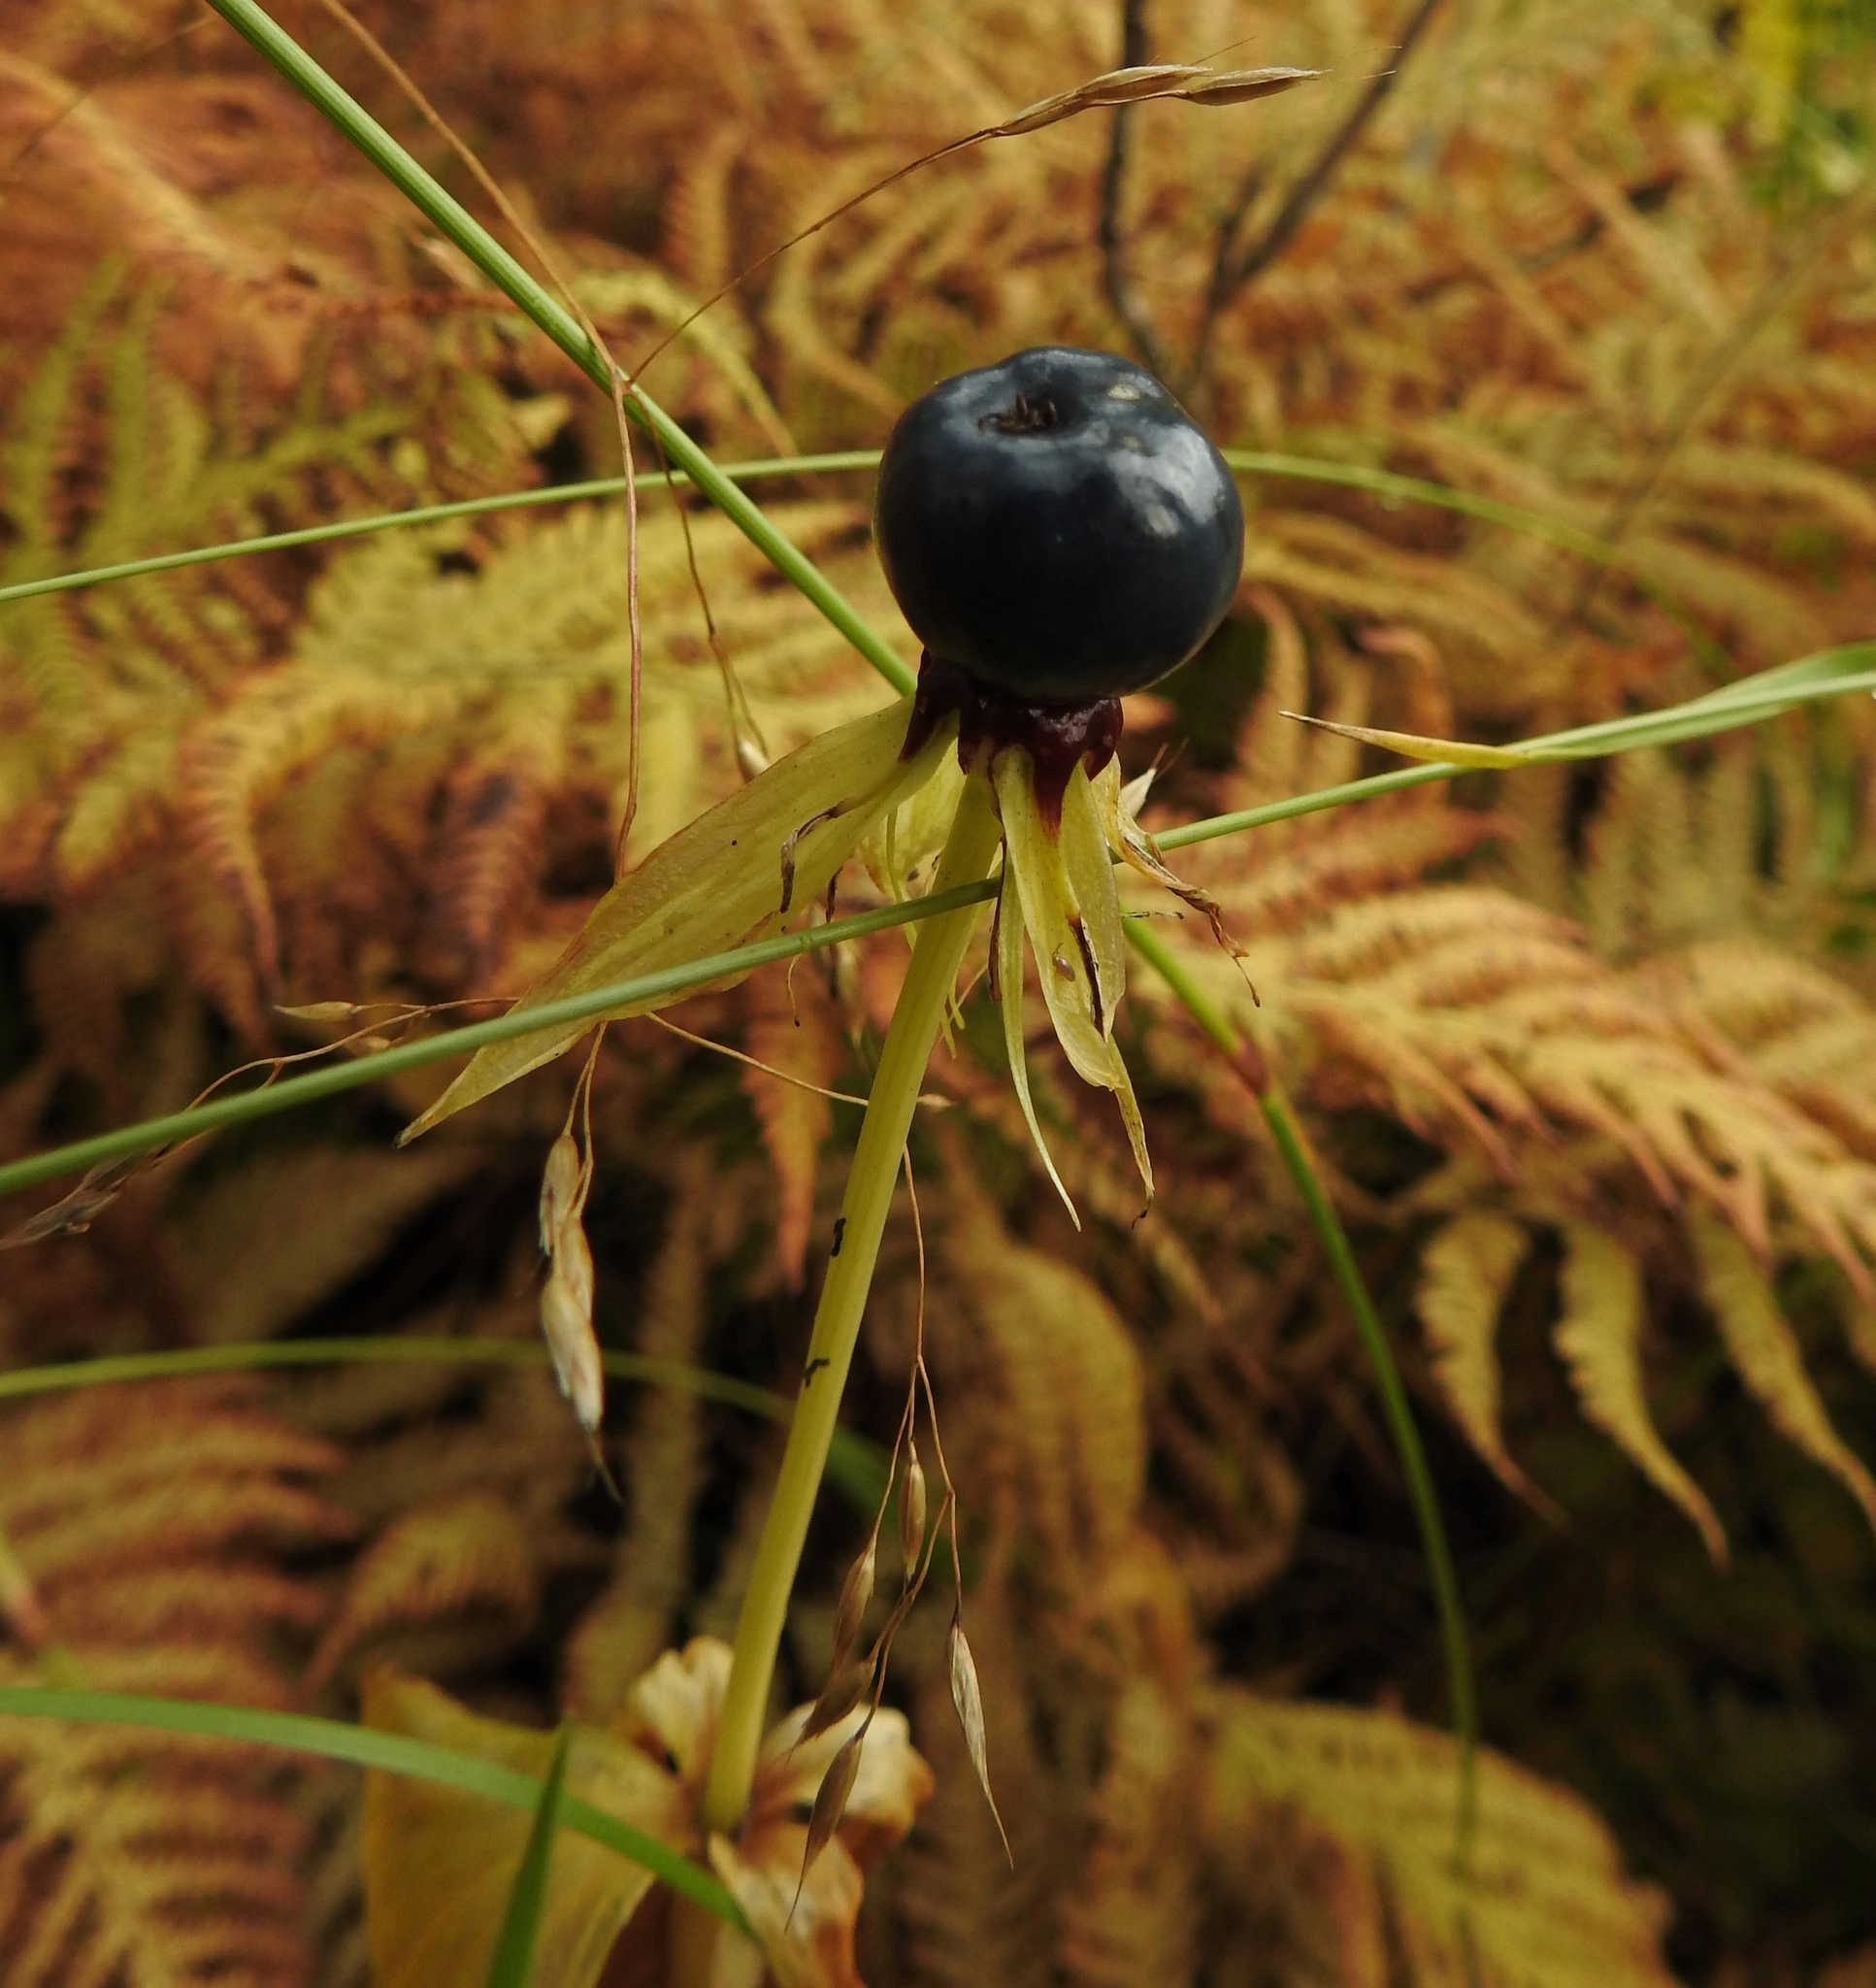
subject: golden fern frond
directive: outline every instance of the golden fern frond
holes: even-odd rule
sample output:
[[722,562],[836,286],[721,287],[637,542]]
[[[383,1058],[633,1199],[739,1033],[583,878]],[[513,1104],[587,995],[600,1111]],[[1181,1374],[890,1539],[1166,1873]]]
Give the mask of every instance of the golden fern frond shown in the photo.
[[[277,1653],[280,1635],[313,1628],[326,1607],[315,1587],[281,1571],[277,1556],[344,1537],[348,1525],[308,1483],[332,1472],[335,1452],[251,1406],[246,1388],[224,1384],[88,1393],[12,1411],[7,1418],[9,1470],[0,1490],[0,1522],[33,1577],[66,1664],[91,1686],[281,1706],[291,1695]],[[279,1766],[216,1742],[107,1728],[73,1731],[29,1720],[10,1725],[0,1756],[9,1827],[0,1854],[0,1897],[7,1899],[7,1980],[23,1988],[200,1988],[211,1982],[288,1988],[309,1978],[296,1864],[306,1838]],[[9,1683],[29,1682],[32,1667],[10,1655],[0,1660]]]
[[1079,1988],[1178,1988],[1194,1979],[1201,1929],[1190,1708],[1148,1678],[1137,1678],[1125,1686],[1105,1727],[1105,1771],[1091,1804],[1092,1836],[1083,1863],[1065,1900],[1058,1949],[1065,1975]]
[[1581,1221],[1564,1228],[1565,1256],[1561,1273],[1561,1309],[1552,1340],[1567,1371],[1585,1417],[1615,1441],[1661,1492],[1681,1508],[1699,1532],[1714,1564],[1725,1565],[1728,1555],[1726,1538],[1710,1503],[1662,1441],[1650,1416],[1645,1398],[1641,1354],[1645,1310],[1640,1268],[1629,1251],[1612,1234]]
[[309,1693],[317,1693],[366,1645],[378,1646],[386,1633],[448,1624],[453,1655],[469,1640],[461,1618],[474,1617],[483,1633],[473,1638],[478,1657],[494,1643],[517,1641],[533,1625],[540,1604],[540,1573],[535,1549],[522,1520],[508,1503],[485,1490],[470,1490],[443,1498],[401,1514],[377,1538],[351,1568],[341,1602],[310,1664],[305,1682]]
[[[1117,1550],[1134,1524],[1145,1472],[1141,1366],[1131,1337],[1107,1299],[1079,1272],[1008,1237],[990,1205],[954,1165],[947,1170],[948,1203],[942,1260],[999,1399],[998,1435],[980,1462],[982,1494],[1004,1524],[1035,1541],[1059,1579],[1074,1567],[1099,1567]],[[978,1417],[980,1441],[994,1418]]]
[[1456,1860],[1460,1769],[1454,1740],[1391,1713],[1324,1705],[1283,1704],[1219,1688],[1201,1710],[1204,1791],[1200,1803],[1217,1891],[1238,1907],[1264,1888],[1259,1868],[1270,1822],[1288,1814],[1331,1840],[1357,1870],[1368,1872],[1385,1903],[1392,1967],[1368,1979],[1400,1979],[1418,1988],[1453,1988],[1469,1981],[1493,1988],[1539,1979],[1558,1988],[1669,1988],[1659,1945],[1664,1914],[1660,1897],[1624,1876],[1610,1834],[1585,1803],[1487,1749],[1478,1758],[1478,1815],[1466,1865]]
[[412,1167],[383,1151],[313,1143],[246,1157],[241,1167],[190,1184],[173,1217],[192,1332],[201,1342],[225,1343],[272,1337],[382,1258],[398,1233],[476,1167],[475,1154],[440,1148]]
[[1801,1349],[1761,1269],[1736,1234],[1704,1211],[1696,1211],[1689,1227],[1699,1263],[1702,1289],[1736,1373],[1783,1434],[1843,1483],[1876,1528],[1876,1479],[1837,1435],[1807,1373]]
[[1529,1237],[1521,1225],[1490,1210],[1475,1209],[1445,1223],[1424,1247],[1414,1305],[1432,1350],[1432,1372],[1469,1441],[1509,1487],[1529,1498],[1534,1489],[1506,1452],[1500,1428],[1498,1368],[1494,1342],[1501,1308],[1529,1249]]

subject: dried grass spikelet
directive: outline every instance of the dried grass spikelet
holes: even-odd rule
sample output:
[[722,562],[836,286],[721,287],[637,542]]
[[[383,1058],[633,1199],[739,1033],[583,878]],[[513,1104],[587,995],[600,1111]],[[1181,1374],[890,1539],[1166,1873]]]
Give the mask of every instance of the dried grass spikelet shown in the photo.
[[1435,1985],[1473,1979],[1492,1988],[1538,1975],[1564,1988],[1600,1982],[1665,1988],[1672,1979],[1659,1953],[1665,1909],[1660,1895],[1624,1877],[1608,1830],[1579,1799],[1487,1750],[1480,1757],[1478,1818],[1466,1872],[1453,1862],[1460,1784],[1453,1740],[1386,1712],[1267,1701],[1228,1689],[1212,1694],[1204,1710],[1200,1812],[1213,1896],[1240,1915],[1265,1889],[1262,1847],[1270,1824],[1292,1814],[1373,1872],[1379,1890],[1367,1952],[1385,1951],[1389,1966],[1364,1978]]
[[[337,1462],[334,1451],[252,1407],[246,1386],[174,1384],[159,1389],[101,1390],[8,1410],[0,1524],[34,1579],[64,1664],[89,1686],[283,1707],[291,1696],[278,1640],[315,1628],[327,1606],[312,1584],[284,1570],[283,1556],[343,1538],[350,1527],[313,1487]],[[211,1740],[17,1720],[5,1733],[7,1836],[0,1859],[9,1983],[48,1988],[110,1979],[136,1988],[225,1981],[247,1988],[298,1988],[310,1975],[298,1866],[306,1831],[290,1798],[295,1773]],[[0,1675],[16,1685],[43,1680],[18,1657],[0,1653]]]
[[946,1678],[936,1668],[920,1688],[914,1725],[937,1783],[894,1870],[890,1901],[913,1975],[922,1988],[972,1988],[990,1980],[1015,1988],[1041,1988],[1052,1979],[1056,1898],[1067,1861],[1068,1836],[1052,1800],[1052,1779],[1037,1753],[1026,1679],[1004,1598],[979,1588],[972,1595],[972,1625],[985,1719],[987,1751],[995,1762],[1008,1848],[979,1790]]

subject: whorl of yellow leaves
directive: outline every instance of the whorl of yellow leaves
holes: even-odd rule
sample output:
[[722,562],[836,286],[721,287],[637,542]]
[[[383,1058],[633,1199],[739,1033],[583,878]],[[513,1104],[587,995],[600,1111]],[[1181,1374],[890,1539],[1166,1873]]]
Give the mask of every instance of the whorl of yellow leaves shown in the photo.
[[[46,1680],[44,1666],[82,1685],[284,1707],[292,1695],[276,1647],[280,1634],[313,1629],[326,1607],[316,1587],[280,1570],[285,1552],[345,1538],[350,1525],[313,1486],[336,1468],[337,1452],[247,1404],[241,1388],[183,1386],[98,1392],[8,1411],[0,1523],[34,1581],[52,1640],[38,1667],[10,1651],[0,1654],[0,1676],[13,1685]],[[296,1866],[306,1836],[279,1764],[212,1741],[19,1720],[0,1734],[0,1774],[7,1824],[0,1849],[0,1948],[10,1988],[296,1988],[311,1977]]]

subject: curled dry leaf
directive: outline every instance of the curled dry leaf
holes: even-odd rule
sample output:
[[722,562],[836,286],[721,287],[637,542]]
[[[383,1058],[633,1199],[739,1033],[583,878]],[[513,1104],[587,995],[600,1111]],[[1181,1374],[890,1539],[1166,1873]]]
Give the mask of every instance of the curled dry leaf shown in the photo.
[[[375,1988],[432,1988],[432,1983],[479,1981],[485,1972],[529,1829],[528,1814],[431,1784],[384,1773],[367,1779],[360,1854]],[[536,1979],[565,1988],[593,1988],[613,1941],[652,1889],[651,1873],[604,1846],[567,1831],[556,1845],[549,1890],[537,1945]],[[686,1787],[642,1750],[610,1733],[576,1726],[566,1773],[565,1790],[677,1848],[694,1846],[691,1807]],[[475,1715],[426,1682],[379,1670],[367,1680],[363,1703],[365,1723],[467,1752],[539,1777],[548,1770],[556,1737]]]
[[[932,1773],[909,1742],[909,1729],[903,1714],[884,1708],[870,1715],[853,1715],[814,1739],[804,1738],[805,1712],[796,1711],[773,1730],[765,1745],[747,1816],[737,1841],[716,1835],[709,1845],[711,1865],[750,1920],[775,1981],[783,1988],[861,1988],[854,1954],[854,1929],[868,1869],[908,1831],[919,1807],[933,1791]],[[841,1752],[855,1740],[852,1780],[830,1840],[808,1861],[810,1826],[798,1819],[812,1808]]]

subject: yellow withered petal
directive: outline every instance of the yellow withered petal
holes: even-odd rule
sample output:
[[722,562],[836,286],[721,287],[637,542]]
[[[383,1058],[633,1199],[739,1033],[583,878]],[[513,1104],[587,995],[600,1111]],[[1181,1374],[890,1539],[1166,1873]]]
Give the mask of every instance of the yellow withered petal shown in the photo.
[[944,756],[934,769],[931,778],[882,817],[862,841],[857,852],[874,883],[889,897],[901,902],[914,894],[913,885],[928,885],[938,857],[947,838],[962,794],[965,777],[954,756]]
[[1375,746],[1412,759],[1480,769],[1504,769],[1531,765],[1546,757],[1522,747],[1500,747],[1326,720],[1299,712],[1285,712],[1284,716],[1366,744]]
[[1077,1230],[1080,1226],[1078,1213],[1055,1165],[1035,1110],[1028,1077],[1023,1021],[1024,921],[1009,867],[1005,867],[995,933],[998,988],[1008,1069],[1022,1113],[1036,1147]]
[[[520,1011],[728,950],[775,929],[786,912],[816,898],[879,818],[929,779],[951,745],[952,732],[942,725],[914,759],[901,760],[910,708],[903,701],[813,739],[668,840],[603,897],[562,957],[516,1004]],[[409,1140],[555,1057],[603,1020],[646,1012],[681,997],[669,995],[621,1006],[603,1016],[565,1023],[487,1046],[403,1136]]]
[[996,754],[991,771],[1004,831],[1006,876],[1012,877],[1052,1021],[1070,1061],[1083,1079],[1115,1092],[1143,1183],[1152,1194],[1152,1176],[1142,1123],[1128,1073],[1112,1036],[1115,1011],[1125,987],[1125,952],[1120,904],[1100,810],[1086,773],[1077,765],[1064,793],[1059,830],[1051,834],[1036,799],[1033,763],[1021,747],[1007,747]]

